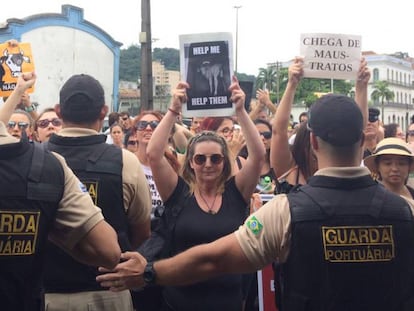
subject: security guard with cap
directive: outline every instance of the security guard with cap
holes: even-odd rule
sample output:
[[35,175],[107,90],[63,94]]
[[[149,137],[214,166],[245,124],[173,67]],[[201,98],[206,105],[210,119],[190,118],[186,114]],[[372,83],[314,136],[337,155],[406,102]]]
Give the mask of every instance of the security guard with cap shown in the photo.
[[[357,310],[395,311],[413,310],[414,290],[414,236],[413,207],[401,197],[387,190],[371,178],[369,170],[360,165],[364,138],[363,130],[364,126],[363,115],[353,99],[342,95],[330,94],[322,97],[311,106],[309,116],[310,142],[318,161],[318,170],[305,186],[301,186],[290,193],[278,195],[250,216],[237,231],[211,243],[197,246],[168,259],[148,263],[140,254],[129,252],[121,254],[123,261],[115,269],[98,277],[98,282],[114,291],[152,285],[184,285],[229,273],[250,272],[261,269],[276,259],[283,265],[281,303],[280,309],[284,311]],[[102,272],[109,271],[101,267]]]
[[48,239],[63,249],[70,255],[90,266],[98,266],[103,263],[108,267],[114,266],[119,262],[120,250],[115,231],[104,220],[101,211],[93,203],[89,195],[81,189],[79,180],[68,167],[62,157],[54,153],[46,152],[39,145],[29,142],[26,136],[19,140],[8,133],[4,124],[9,118],[24,93],[35,81],[36,77],[34,73],[24,73],[19,76],[15,89],[0,109],[0,279],[0,310],[44,311],[44,301],[41,289],[41,277],[43,269],[45,246]]
[[[61,88],[59,105],[55,107],[57,114],[62,119],[63,125],[59,133],[51,136],[45,148],[63,155],[68,164],[84,185],[94,201],[102,210],[105,218],[117,232],[120,245],[123,251],[136,249],[150,235],[150,220],[151,202],[149,188],[142,168],[136,156],[128,151],[106,143],[106,136],[99,133],[108,110],[105,104],[104,91],[98,80],[88,74],[77,74],[69,78]],[[46,294],[46,301],[49,311],[58,310],[77,310],[85,305],[93,306],[101,310],[122,311],[132,310],[132,299],[129,291],[116,294],[108,292],[95,281],[97,270],[77,262],[49,242],[46,260],[47,266],[44,283]]]
[[[281,269],[281,310],[322,310],[327,308],[334,310],[400,310],[408,300],[413,298],[413,265],[414,253],[411,246],[414,241],[412,233],[414,228],[412,213],[407,202],[400,197],[394,195],[372,180],[363,168],[345,168],[337,169],[332,167],[319,170],[306,184],[287,195],[290,211],[292,234],[290,244],[290,252]],[[308,126],[312,132],[311,142],[319,161],[322,152],[330,153],[334,159],[330,162],[335,165],[351,163],[352,154],[358,155],[363,139],[363,127],[362,116],[357,106],[347,96],[329,95],[322,98],[311,108]]]

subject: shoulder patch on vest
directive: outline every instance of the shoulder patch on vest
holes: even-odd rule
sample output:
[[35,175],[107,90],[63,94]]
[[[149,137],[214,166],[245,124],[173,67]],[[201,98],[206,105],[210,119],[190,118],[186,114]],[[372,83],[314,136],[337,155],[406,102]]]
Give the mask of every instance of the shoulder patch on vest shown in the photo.
[[247,222],[247,227],[256,235],[258,235],[261,231],[263,227],[263,225],[259,222],[255,216],[252,216]]
[[88,190],[86,186],[81,182],[79,182],[79,189],[82,190],[80,191],[84,193],[88,193]]

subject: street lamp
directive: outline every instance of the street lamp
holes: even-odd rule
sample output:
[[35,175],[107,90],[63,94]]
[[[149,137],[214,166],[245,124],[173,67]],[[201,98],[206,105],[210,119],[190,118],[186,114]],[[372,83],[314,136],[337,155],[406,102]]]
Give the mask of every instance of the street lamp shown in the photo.
[[237,74],[238,66],[238,13],[239,9],[243,6],[239,5],[235,5],[237,6],[232,7],[236,9],[236,36],[235,53],[235,71]]

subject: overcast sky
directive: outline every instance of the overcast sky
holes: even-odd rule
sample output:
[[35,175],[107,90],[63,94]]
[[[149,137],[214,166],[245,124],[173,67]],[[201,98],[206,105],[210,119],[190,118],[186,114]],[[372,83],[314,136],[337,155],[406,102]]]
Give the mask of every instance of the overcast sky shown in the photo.
[[[158,39],[153,43],[153,47],[164,47],[179,48],[179,34],[185,34],[211,32],[233,32],[235,50],[236,12],[235,6],[242,6],[238,11],[239,20],[238,39],[238,71],[257,76],[258,68],[265,67],[267,63],[278,61],[286,61],[298,55],[300,34],[317,32],[362,35],[362,51],[370,50],[379,53],[408,52],[410,56],[414,56],[414,38],[412,10],[407,0],[394,0],[384,4],[370,0],[349,0],[345,1],[325,0],[288,0],[284,1],[272,0],[174,0],[151,0],[152,37]],[[80,0],[63,1],[59,0],[20,0],[9,5],[3,4],[0,13],[0,23],[10,18],[22,18],[41,13],[61,13],[61,4],[71,4],[84,9],[84,18],[104,30],[116,40],[123,43],[125,48],[132,44],[137,44],[141,25],[141,0],[94,1]]]

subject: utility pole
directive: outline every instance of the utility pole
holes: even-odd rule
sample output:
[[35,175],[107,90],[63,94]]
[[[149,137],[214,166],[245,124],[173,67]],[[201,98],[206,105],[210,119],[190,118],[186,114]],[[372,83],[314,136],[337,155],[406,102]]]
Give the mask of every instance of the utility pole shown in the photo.
[[141,85],[140,89],[141,111],[146,110],[153,110],[153,87],[152,64],[152,50],[151,27],[151,19],[150,0],[141,0],[141,31],[140,35],[141,53]]
[[236,34],[235,51],[235,73],[239,72],[238,71],[238,13],[239,9],[243,6],[239,5],[232,7],[236,9],[236,31],[235,36]]

